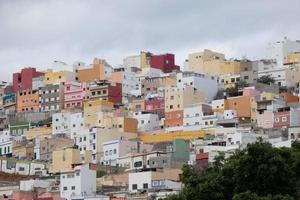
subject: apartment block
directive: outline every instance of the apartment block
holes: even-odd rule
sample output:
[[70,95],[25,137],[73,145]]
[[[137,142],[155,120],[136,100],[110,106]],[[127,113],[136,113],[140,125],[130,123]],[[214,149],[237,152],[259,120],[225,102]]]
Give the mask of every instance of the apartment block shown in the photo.
[[105,80],[106,81],[97,81],[89,83],[87,87],[86,98],[88,100],[96,100],[100,99],[102,100],[111,102],[115,104],[122,103],[122,84],[109,82]]
[[39,104],[40,108],[39,108],[41,112],[46,111],[58,111],[64,108],[64,88],[63,84],[55,85],[49,84],[51,85],[46,85],[46,86],[39,89]]
[[24,90],[17,93],[17,112],[26,112],[30,111],[31,112],[38,112],[39,110],[39,94],[37,90]]
[[84,83],[70,82],[66,82],[64,85],[64,107],[65,109],[76,108],[82,108],[83,106],[83,101],[85,100],[86,92],[86,84]]

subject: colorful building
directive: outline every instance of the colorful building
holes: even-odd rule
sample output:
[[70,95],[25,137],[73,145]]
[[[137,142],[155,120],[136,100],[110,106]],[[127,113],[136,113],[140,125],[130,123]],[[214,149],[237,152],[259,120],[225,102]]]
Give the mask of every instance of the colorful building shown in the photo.
[[238,61],[232,60],[226,60],[224,54],[205,49],[203,52],[189,54],[188,59],[186,64],[188,68],[188,71],[196,72],[204,74],[215,75],[229,74],[236,75],[240,74],[240,64]]
[[32,82],[33,78],[42,76],[45,74],[42,72],[37,71],[35,68],[24,68],[20,71],[22,72],[14,73],[13,76],[13,91],[16,93],[20,91],[27,90],[29,89],[30,91],[32,88]]
[[44,77],[45,75],[44,81],[45,85],[52,84],[58,84],[68,82],[75,81],[75,73],[70,71],[63,70],[54,72],[53,70],[49,70],[45,73]]
[[175,56],[176,55],[167,53],[168,54],[156,55],[152,55],[150,58],[150,67],[153,68],[160,69],[162,72],[167,73],[171,72],[175,70],[179,70],[179,66],[175,65]]
[[34,112],[38,112],[39,110],[39,95],[38,91],[34,90],[24,90],[17,93],[17,112],[29,112],[27,111]]
[[118,83],[114,83],[104,80],[106,81],[97,81],[91,82],[87,85],[86,100],[95,100],[100,99],[106,101],[113,102],[111,103],[117,104],[122,103],[122,84]]
[[64,85],[64,107],[65,109],[72,108],[79,108],[83,107],[83,101],[85,100],[86,90],[86,84],[84,83],[70,82],[66,82]]
[[104,80],[110,77],[113,70],[112,68],[105,60],[101,59],[95,58],[92,65],[87,67],[80,67],[78,66],[74,67],[76,77],[75,79],[80,82],[87,82],[95,81]]
[[88,101],[84,102],[84,122],[85,126],[89,127],[96,126],[97,122],[98,124],[97,118],[98,120],[98,112],[103,111],[111,111],[113,108],[113,104],[114,103],[103,100],[99,100]]
[[165,105],[164,100],[165,102],[164,98],[160,97],[155,97],[151,98],[145,99],[144,104],[144,111],[147,112],[159,114],[160,117],[163,117],[165,112]]

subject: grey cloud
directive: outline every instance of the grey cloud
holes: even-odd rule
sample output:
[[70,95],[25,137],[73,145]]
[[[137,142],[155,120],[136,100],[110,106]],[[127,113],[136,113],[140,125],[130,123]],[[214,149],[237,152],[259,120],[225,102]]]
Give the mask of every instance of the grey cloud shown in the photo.
[[17,1],[0,1],[0,59],[1,79],[9,80],[12,72],[26,66],[34,66],[40,69],[49,68],[53,60],[61,60],[71,63],[76,60],[81,60],[88,63],[92,61],[92,57],[103,57],[113,64],[119,64],[125,56],[135,54],[142,50],[149,50],[155,53],[171,52],[176,54],[177,64],[181,65],[188,53],[208,48],[224,52],[228,58],[246,56],[250,58],[260,58],[264,56],[264,47],[268,42],[280,40],[285,36],[295,39],[300,39],[298,7],[300,7],[300,2],[296,0],[283,1],[261,0],[247,1],[231,0],[227,1],[171,0],[154,0],[150,1],[134,0],[117,0],[113,1],[105,0],[96,1],[91,0],[83,1],[43,1],[31,0]]

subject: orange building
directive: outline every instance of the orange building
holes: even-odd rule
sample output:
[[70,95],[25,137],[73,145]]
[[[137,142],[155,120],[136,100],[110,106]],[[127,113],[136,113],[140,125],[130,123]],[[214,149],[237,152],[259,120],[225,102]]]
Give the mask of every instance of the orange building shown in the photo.
[[92,65],[90,67],[84,68],[75,68],[76,78],[79,82],[89,82],[97,80],[104,80],[108,78],[111,74],[112,70],[112,67],[104,60],[95,58]]
[[233,97],[226,99],[225,100],[224,109],[227,110],[235,110],[237,111],[237,115],[239,118],[243,117],[247,118],[251,118],[251,97],[247,96],[239,96],[237,97]]
[[284,93],[280,93],[279,97],[280,96],[286,103],[297,103],[299,102],[299,98],[298,96],[294,96],[293,94],[286,92]]
[[176,111],[166,112],[165,115],[165,126],[166,128],[171,127],[176,127],[183,126],[183,110],[178,110]]
[[38,91],[32,90],[24,90],[26,91],[21,91],[17,93],[17,112],[21,112],[32,111],[36,112],[39,111],[39,96]]

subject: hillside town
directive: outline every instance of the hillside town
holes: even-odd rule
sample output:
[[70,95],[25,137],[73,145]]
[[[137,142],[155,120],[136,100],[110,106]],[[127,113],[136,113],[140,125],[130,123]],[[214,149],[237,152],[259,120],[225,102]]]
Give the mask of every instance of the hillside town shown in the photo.
[[204,171],[215,163],[215,158],[221,153],[227,158],[239,150],[245,149],[247,145],[259,141],[269,142],[274,148],[289,147],[300,138],[300,62],[300,40],[293,40],[286,37],[281,40],[266,44],[266,55],[261,55],[262,59],[257,60],[228,58],[221,52],[206,49],[186,55],[185,63],[175,63],[175,55],[171,53],[158,54],[154,52],[142,51],[136,54],[125,57],[122,64],[114,66],[102,58],[94,58],[89,64],[79,61],[68,63],[61,61],[53,61],[48,70],[25,66],[11,75],[9,81],[2,81],[0,87],[0,199],[19,200],[105,200],[162,199],[174,194],[179,194],[183,187],[182,178],[182,167],[187,164],[195,166],[200,171]]

